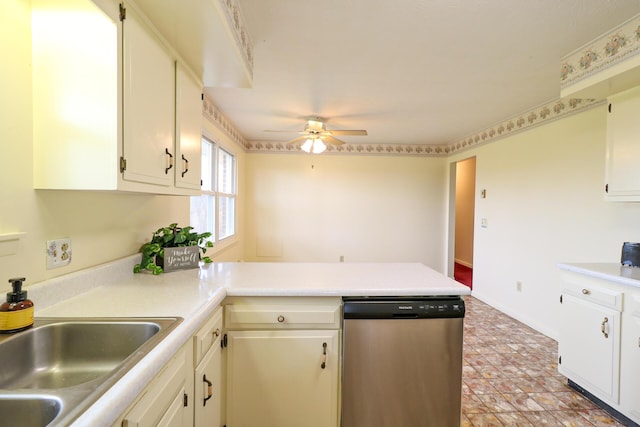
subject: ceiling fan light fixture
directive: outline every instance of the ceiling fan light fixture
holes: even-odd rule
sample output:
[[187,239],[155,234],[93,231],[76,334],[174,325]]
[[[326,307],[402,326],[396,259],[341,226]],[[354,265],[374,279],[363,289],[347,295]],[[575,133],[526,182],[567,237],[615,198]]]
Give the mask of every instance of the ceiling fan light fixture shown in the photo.
[[316,154],[318,154],[323,152],[326,150],[326,146],[322,140],[318,138],[319,139],[315,139],[314,142],[312,152]]
[[323,141],[319,138],[308,138],[301,147],[302,150],[308,153],[312,153],[317,154],[324,152],[326,150],[326,146]]

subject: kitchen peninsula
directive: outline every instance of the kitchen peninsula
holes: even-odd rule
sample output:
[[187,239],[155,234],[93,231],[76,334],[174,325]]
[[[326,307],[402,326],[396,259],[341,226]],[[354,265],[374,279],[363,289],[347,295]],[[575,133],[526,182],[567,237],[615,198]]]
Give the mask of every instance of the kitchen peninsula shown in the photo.
[[[311,316],[303,320],[307,327],[317,321],[325,329],[334,327],[338,330],[340,323],[340,314],[326,322],[326,307],[339,306],[343,296],[458,296],[471,294],[468,288],[421,264],[409,263],[215,263],[195,269],[175,272],[154,276],[147,274],[132,274],[132,268],[139,256],[132,256],[114,262],[30,286],[29,294],[36,307],[36,317],[156,317],[177,316],[185,319],[176,329],[75,421],[73,425],[112,426],[121,424],[123,416],[140,397],[148,383],[152,382],[182,347],[192,347],[191,341],[228,300],[274,298],[279,307],[286,306],[286,300],[303,301],[313,311],[317,305],[321,306],[316,317]],[[305,311],[295,308],[296,314]]]

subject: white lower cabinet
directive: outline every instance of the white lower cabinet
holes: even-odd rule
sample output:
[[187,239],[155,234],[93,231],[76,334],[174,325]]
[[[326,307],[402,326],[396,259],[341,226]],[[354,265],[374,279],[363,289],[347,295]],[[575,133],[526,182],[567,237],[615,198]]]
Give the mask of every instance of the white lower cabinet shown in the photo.
[[558,371],[591,394],[636,423],[640,423],[640,289],[608,280],[585,275],[574,272],[566,271],[562,273],[565,280],[560,309],[559,360]]
[[560,341],[559,354],[560,358],[559,371],[598,397],[610,403],[618,403],[619,384],[620,312],[610,308],[567,294],[563,294],[562,309],[562,321],[560,327]]
[[192,356],[189,346],[184,346],[172,359],[148,386],[136,402],[125,415],[121,423],[122,427],[156,427],[161,426],[182,427],[191,426],[193,422],[192,407],[188,403],[188,395],[187,390],[190,384],[187,380],[189,372],[190,360]]
[[222,379],[221,350],[219,346],[215,346],[200,363],[195,371],[195,378],[194,382],[195,386],[194,402],[195,408],[195,426],[222,427],[221,399],[222,395]]
[[625,294],[625,310],[623,314],[623,328],[621,342],[621,360],[620,383],[620,404],[625,414],[635,422],[640,424],[640,291],[636,291]]
[[225,326],[227,330],[227,370],[226,425],[230,427],[337,427],[339,418],[338,413],[340,322],[340,299],[268,298],[235,300],[225,308]]
[[228,398],[227,426],[232,427],[262,426],[267,427],[332,427],[337,425],[338,330],[313,331],[228,331]]
[[184,397],[186,394],[185,388],[182,388],[173,401],[157,425],[159,427],[180,427],[184,426],[184,407],[185,409],[184,401]]
[[220,339],[222,332],[222,309],[220,306],[211,317],[194,337],[194,361],[196,365],[194,373],[194,427],[220,427],[224,424],[222,417],[223,376]]
[[193,336],[151,382],[113,427],[338,427],[339,421],[340,335],[341,313],[341,299],[337,297],[254,297],[248,298],[230,297],[204,322]]

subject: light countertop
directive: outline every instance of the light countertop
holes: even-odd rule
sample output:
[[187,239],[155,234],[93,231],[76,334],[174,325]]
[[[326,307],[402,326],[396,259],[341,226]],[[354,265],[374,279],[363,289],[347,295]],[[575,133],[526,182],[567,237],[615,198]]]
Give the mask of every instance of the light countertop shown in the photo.
[[73,425],[110,426],[177,351],[197,330],[227,296],[413,296],[470,295],[469,288],[419,263],[213,263],[197,269],[178,271],[155,276],[145,273],[133,274],[131,269],[140,256],[132,256],[114,262],[30,286],[26,288],[35,304],[35,316],[40,317],[183,317],[183,321],[179,326],[81,416]]
[[610,281],[625,285],[636,287],[640,287],[640,267],[635,267],[623,266],[618,263],[568,263],[557,265],[560,269]]

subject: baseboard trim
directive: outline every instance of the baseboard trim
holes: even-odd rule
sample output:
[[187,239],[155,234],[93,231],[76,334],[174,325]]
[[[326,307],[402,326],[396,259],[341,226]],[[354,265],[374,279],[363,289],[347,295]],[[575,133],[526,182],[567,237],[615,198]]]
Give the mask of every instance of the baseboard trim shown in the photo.
[[557,331],[552,331],[527,317],[523,317],[520,312],[514,311],[512,307],[511,308],[499,303],[474,289],[472,291],[472,296],[493,307],[528,326],[558,342]]
[[473,264],[462,260],[456,259],[454,259],[454,262],[461,265],[469,268],[473,268]]
[[621,423],[627,427],[640,427],[640,425],[636,423],[632,420],[609,405],[601,400],[579,385],[570,379],[567,379],[567,385],[581,394],[601,408],[608,413],[614,418]]

